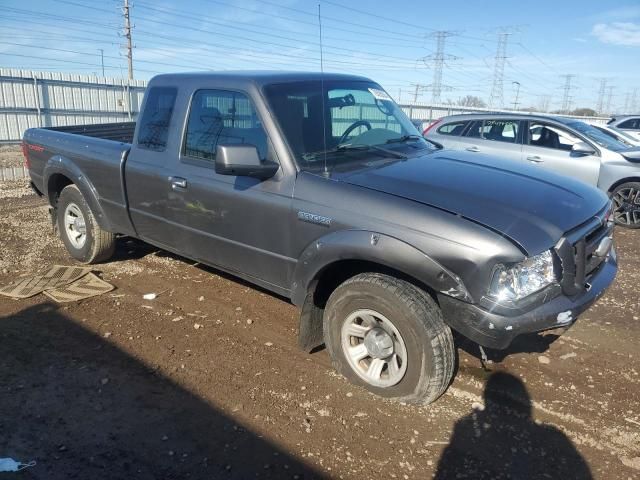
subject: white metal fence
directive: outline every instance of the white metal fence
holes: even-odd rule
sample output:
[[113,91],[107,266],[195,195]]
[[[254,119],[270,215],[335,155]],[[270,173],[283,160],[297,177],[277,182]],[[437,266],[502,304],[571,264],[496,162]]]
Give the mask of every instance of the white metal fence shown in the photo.
[[11,167],[0,167],[0,181],[7,181],[23,179],[24,178],[28,178],[28,171],[26,167],[22,166],[15,166]]
[[[139,80],[130,80],[53,72],[36,72],[32,71],[0,68],[0,143],[18,143],[27,128],[118,122],[135,120],[139,112],[147,82]],[[422,121],[425,126],[432,121],[453,114],[479,112],[489,112],[497,110],[447,105],[403,104],[402,107],[412,120]],[[604,124],[608,118],[598,117],[572,117]]]
[[0,68],[0,143],[13,143],[19,141],[27,128],[118,122],[134,120],[138,114],[147,82],[139,80],[129,80],[52,72],[36,72],[32,71]]

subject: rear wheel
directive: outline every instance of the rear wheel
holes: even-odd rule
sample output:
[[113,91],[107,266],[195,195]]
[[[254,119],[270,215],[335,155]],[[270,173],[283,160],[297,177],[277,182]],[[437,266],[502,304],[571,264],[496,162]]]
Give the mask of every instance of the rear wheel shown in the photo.
[[87,264],[96,263],[107,260],[112,256],[115,250],[115,235],[100,228],[83,195],[75,185],[69,185],[61,191],[57,204],[57,225],[62,240],[67,250],[72,257],[81,262]]
[[614,207],[614,219],[616,224],[628,228],[640,228],[640,182],[629,182],[618,186],[613,191],[611,196]]
[[422,403],[431,403],[444,392],[452,379],[455,361],[455,352],[451,330],[444,322],[439,308],[435,302],[426,292],[407,282],[387,275],[372,273],[364,273],[347,280],[332,293],[325,308],[324,323],[325,342],[333,361],[334,367],[349,380],[364,387],[373,393],[407,402]]

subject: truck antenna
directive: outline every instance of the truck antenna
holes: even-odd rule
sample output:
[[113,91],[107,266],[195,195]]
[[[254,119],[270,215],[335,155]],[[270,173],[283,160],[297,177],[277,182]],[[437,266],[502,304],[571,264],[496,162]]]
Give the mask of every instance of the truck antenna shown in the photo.
[[321,14],[321,6],[319,2],[318,7],[318,14],[319,36],[320,58],[320,70],[321,74],[320,78],[321,88],[322,112],[323,138],[324,171],[324,175],[328,177],[329,173],[327,167],[327,151],[326,128],[326,122],[327,116],[325,112],[325,99],[324,80],[323,57],[322,29]]

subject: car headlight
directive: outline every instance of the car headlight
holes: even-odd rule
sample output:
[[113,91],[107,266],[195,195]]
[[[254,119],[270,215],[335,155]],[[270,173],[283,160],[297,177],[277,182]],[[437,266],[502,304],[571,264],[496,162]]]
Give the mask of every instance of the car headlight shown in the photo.
[[489,292],[489,296],[499,301],[517,301],[530,295],[544,288],[557,280],[554,270],[553,257],[549,250],[538,255],[528,258],[522,262],[514,265],[504,265],[500,264],[495,267]]

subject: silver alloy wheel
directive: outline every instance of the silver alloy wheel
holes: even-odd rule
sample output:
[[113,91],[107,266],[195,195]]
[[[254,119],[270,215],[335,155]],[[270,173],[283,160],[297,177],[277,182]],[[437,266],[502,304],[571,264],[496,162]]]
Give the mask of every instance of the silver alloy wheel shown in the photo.
[[66,208],[64,214],[64,222],[66,235],[73,247],[77,249],[81,249],[84,247],[86,240],[86,225],[84,216],[79,206],[74,203],[69,203]]
[[640,224],[640,190],[636,189],[633,187],[619,189],[612,198],[614,206],[614,219],[619,223],[625,225],[633,225]]
[[341,332],[341,343],[344,354],[355,373],[363,380],[373,386],[385,388],[395,385],[401,381],[407,371],[407,350],[403,339],[400,333],[390,320],[383,315],[375,311],[366,309],[360,309],[351,313],[344,321]]

